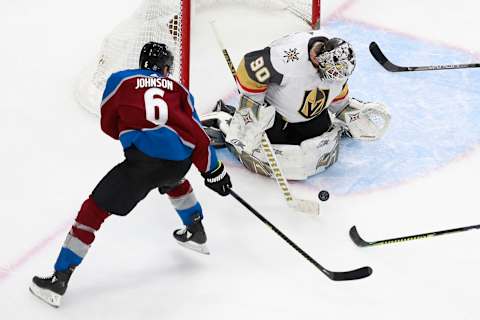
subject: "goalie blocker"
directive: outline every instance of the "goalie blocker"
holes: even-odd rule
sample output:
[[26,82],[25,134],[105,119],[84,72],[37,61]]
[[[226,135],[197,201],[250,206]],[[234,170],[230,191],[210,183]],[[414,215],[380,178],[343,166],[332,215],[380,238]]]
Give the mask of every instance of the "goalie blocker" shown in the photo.
[[[390,116],[383,105],[379,103],[364,103],[354,99],[350,99],[349,104],[340,110],[330,110],[308,122],[307,126],[303,123],[303,133],[292,135],[277,135],[276,132],[283,132],[289,126],[291,131],[295,133],[295,125],[287,122],[275,111],[273,106],[261,105],[245,96],[241,96],[240,107],[236,110],[230,106],[226,106],[220,99],[213,113],[205,114],[202,118],[202,124],[206,127],[213,144],[218,147],[226,146],[239,160],[250,171],[267,176],[273,176],[260,145],[261,136],[265,130],[272,142],[273,150],[286,178],[290,180],[304,180],[326,169],[336,162],[338,158],[340,137],[344,134],[355,139],[366,140],[375,140],[381,138],[388,127]],[[324,127],[322,135],[309,137],[309,131],[318,132],[320,127]],[[313,130],[308,130],[309,125]]]

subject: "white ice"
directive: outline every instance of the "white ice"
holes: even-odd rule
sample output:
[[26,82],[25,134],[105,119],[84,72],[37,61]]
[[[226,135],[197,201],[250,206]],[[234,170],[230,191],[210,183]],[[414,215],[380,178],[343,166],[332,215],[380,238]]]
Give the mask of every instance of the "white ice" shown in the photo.
[[[479,297],[480,233],[475,231],[375,248],[356,248],[348,237],[348,229],[355,224],[366,238],[372,240],[480,223],[477,205],[480,152],[475,144],[443,165],[387,187],[332,195],[319,217],[310,217],[292,211],[283,203],[273,181],[251,174],[239,166],[229,164],[228,168],[236,191],[307,252],[330,270],[345,270],[367,265],[374,269],[373,276],[363,280],[341,283],[331,282],[231,197],[221,198],[205,188],[194,168],[188,176],[204,209],[211,256],[202,256],[179,247],[170,235],[180,222],[167,199],[153,192],[126,218],[113,217],[105,222],[84,262],[74,274],[60,309],[56,310],[39,301],[27,291],[32,275],[49,273],[70,225],[82,202],[102,176],[123,157],[120,145],[100,132],[98,119],[77,106],[73,97],[77,77],[95,55],[104,35],[138,5],[139,1],[115,0],[101,1],[17,0],[0,3],[1,48],[0,52],[1,120],[0,130],[3,146],[1,155],[0,274],[0,319],[294,319],[307,318],[330,319],[478,319],[476,304]],[[480,59],[478,4],[468,0],[459,0],[453,3],[430,0],[413,1],[397,0],[325,0],[323,14],[326,27],[331,23],[342,30],[343,25],[367,27],[383,34],[388,47],[390,37],[405,37],[426,46],[444,47],[471,57]],[[194,20],[191,88],[196,97],[198,110],[203,113],[220,98],[227,97],[235,88],[207,22],[214,18],[235,62],[247,51],[260,48],[278,36],[308,27],[285,12],[262,13],[231,5],[197,13]],[[389,93],[389,100],[405,103],[401,94],[407,85],[423,87],[403,76],[374,70],[382,80],[369,84],[361,83],[362,74],[357,74],[357,82],[372,89],[361,94],[366,97],[388,90],[381,84],[398,84],[396,95]],[[462,105],[462,96],[450,97],[441,91],[423,92],[435,100],[452,99],[452,109],[459,105],[458,121],[463,121],[462,108],[476,108],[476,100]],[[405,48],[396,48],[388,53],[393,60],[406,64],[429,63],[428,59],[419,60]],[[295,183],[292,189],[303,197],[315,198],[321,176],[315,182]],[[465,72],[462,93],[478,93],[478,83],[469,81],[478,70]],[[356,176],[367,165],[357,158]],[[427,109],[429,101],[421,105],[412,100],[411,105]],[[440,77],[449,77],[454,71],[444,71]],[[402,126],[392,118],[393,128]],[[432,105],[432,113],[442,111]]]

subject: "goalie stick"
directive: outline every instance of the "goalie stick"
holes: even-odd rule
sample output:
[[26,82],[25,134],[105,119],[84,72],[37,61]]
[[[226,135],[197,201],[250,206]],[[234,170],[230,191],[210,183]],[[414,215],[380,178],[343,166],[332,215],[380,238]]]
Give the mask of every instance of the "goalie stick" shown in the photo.
[[[280,189],[285,200],[289,206],[299,211],[318,215],[320,211],[320,207],[318,201],[313,201],[294,197],[290,190],[288,183],[279,165],[272,147],[267,135],[263,133],[261,141],[261,147],[266,157],[273,174],[272,174]],[[229,54],[222,41],[213,20],[210,23],[216,39],[219,46],[222,51],[223,55],[236,84],[237,84],[237,79],[236,70],[232,62]],[[238,94],[240,91],[237,86]]]
[[444,230],[425,233],[407,236],[382,240],[374,241],[365,241],[359,234],[355,225],[352,227],[349,232],[350,237],[357,246],[362,247],[375,246],[402,242],[433,237],[447,234],[467,231],[475,229],[480,229],[480,225],[474,225],[470,226]]
[[372,269],[368,266],[362,267],[354,270],[348,271],[332,271],[327,269],[321,265],[314,259],[304,251],[284,234],[243,199],[237,194],[232,190],[230,190],[230,194],[245,207],[266,225],[270,228],[279,236],[299,253],[308,261],[312,264],[330,279],[334,281],[338,281],[355,280],[365,278],[372,274]]
[[480,67],[480,63],[462,64],[437,65],[429,66],[412,66],[408,67],[396,65],[389,61],[387,57],[383,53],[377,43],[371,42],[369,46],[370,52],[377,62],[383,66],[387,70],[391,72],[421,71],[445,70],[450,69],[475,68]]

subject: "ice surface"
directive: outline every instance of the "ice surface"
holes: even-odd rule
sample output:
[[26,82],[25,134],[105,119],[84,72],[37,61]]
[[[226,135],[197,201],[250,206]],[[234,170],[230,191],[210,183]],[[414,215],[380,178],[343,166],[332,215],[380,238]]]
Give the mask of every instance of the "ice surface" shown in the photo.
[[[73,97],[77,76],[96,54],[103,36],[138,4],[139,0],[39,1],[24,0],[0,3],[2,94],[0,130],[3,144],[0,191],[2,208],[0,224],[0,319],[172,319],[295,319],[306,318],[333,319],[478,319],[476,304],[478,300],[480,232],[472,232],[376,248],[357,249],[348,237],[349,226],[356,224],[367,240],[404,235],[479,223],[477,206],[480,150],[478,69],[423,73],[393,74],[386,72],[368,55],[368,42],[377,41],[390,59],[401,65],[416,65],[479,62],[480,42],[476,41],[478,21],[473,1],[459,0],[454,7],[433,0],[413,1],[388,0],[325,1],[324,26],[331,33],[345,36],[357,49],[360,61],[351,82],[352,95],[363,99],[383,101],[392,109],[392,125],[384,140],[372,143],[343,140],[340,161],[327,172],[304,183],[292,183],[292,190],[303,197],[315,197],[319,189],[328,189],[332,195],[317,218],[292,212],[282,201],[274,181],[248,173],[225,152],[220,155],[226,161],[236,191],[300,246],[327,268],[341,271],[370,264],[375,272],[370,278],[351,283],[334,283],[326,278],[232,198],[221,198],[206,189],[195,169],[188,175],[204,208],[211,256],[201,256],[178,246],[170,235],[180,222],[166,198],[153,192],[126,218],[112,217],[105,223],[82,266],[75,272],[61,308],[55,311],[28,293],[28,283],[35,273],[49,273],[70,224],[85,197],[107,170],[122,159],[121,146],[101,133],[97,119],[77,106]],[[207,22],[214,19],[235,63],[245,51],[260,48],[278,36],[308,27],[285,12],[260,13],[235,6],[222,6],[196,14],[193,27],[192,86],[200,113],[208,110],[220,98],[229,98],[235,87]]]

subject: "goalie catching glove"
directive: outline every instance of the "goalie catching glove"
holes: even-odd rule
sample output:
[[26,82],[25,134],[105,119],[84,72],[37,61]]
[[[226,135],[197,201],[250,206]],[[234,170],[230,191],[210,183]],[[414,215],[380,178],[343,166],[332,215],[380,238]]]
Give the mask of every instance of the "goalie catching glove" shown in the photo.
[[230,192],[231,187],[232,189],[232,184],[223,164],[221,161],[218,161],[218,165],[216,169],[203,173],[202,174],[205,180],[205,185],[212,190],[216,192],[222,196],[227,196]]
[[355,139],[366,140],[375,140],[379,139],[383,136],[389,125],[391,117],[386,108],[383,104],[374,102],[362,102],[351,97],[349,103],[342,111],[336,113],[336,123],[343,127],[347,135]]

